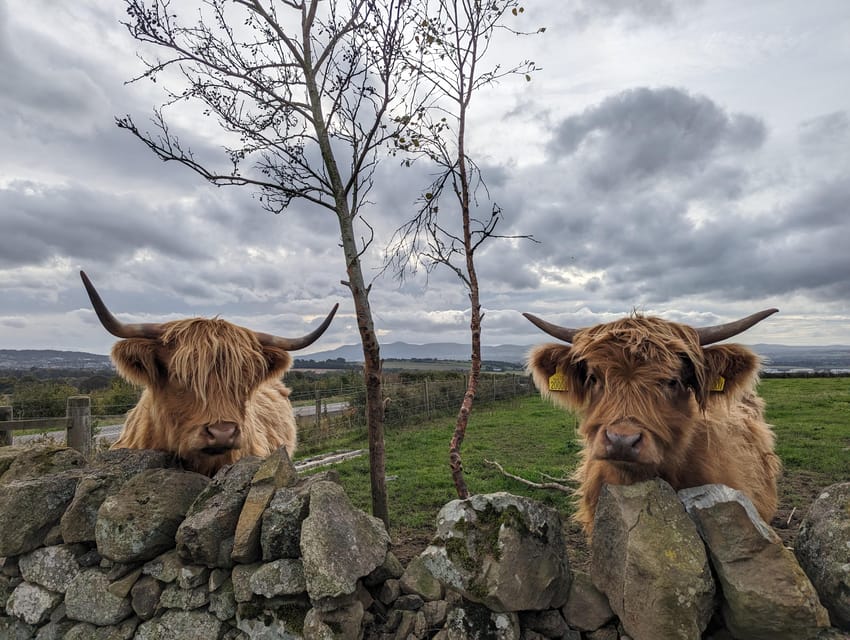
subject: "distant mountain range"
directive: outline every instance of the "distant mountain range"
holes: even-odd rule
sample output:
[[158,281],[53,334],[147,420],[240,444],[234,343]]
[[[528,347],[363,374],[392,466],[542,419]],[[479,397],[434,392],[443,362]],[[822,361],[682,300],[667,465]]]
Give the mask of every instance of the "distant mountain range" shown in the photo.
[[[767,368],[850,369],[850,346],[842,345],[820,346],[793,346],[769,344],[757,344],[750,347],[764,358]],[[469,361],[471,348],[467,345],[454,343],[434,343],[419,345],[400,342],[381,344],[381,357],[387,360],[401,360],[424,359]],[[533,345],[508,345],[488,346],[484,345],[482,349],[483,360],[516,363],[524,363],[527,354]],[[335,349],[297,357],[297,359],[318,361],[333,360],[340,358],[349,362],[363,362],[362,349],[360,345],[346,345]]]
[[[850,371],[850,346],[843,345],[823,346],[793,346],[769,344],[757,344],[750,347],[765,359],[767,368],[778,369],[796,368],[845,370]],[[41,368],[48,369],[100,369],[113,368],[109,356],[82,352],[54,350],[16,350],[0,349],[0,370]],[[400,342],[381,344],[381,355],[386,360],[445,360],[466,361],[470,360],[470,347],[464,344],[450,343],[434,343],[419,345]],[[532,345],[498,345],[482,347],[484,361],[523,363]],[[340,359],[350,362],[363,362],[362,349],[359,345],[343,345],[336,349],[298,356],[296,360],[317,362]]]
[[45,369],[85,369],[98,370],[113,368],[109,356],[75,351],[49,350],[16,350],[0,349],[0,370],[22,370],[34,368]]

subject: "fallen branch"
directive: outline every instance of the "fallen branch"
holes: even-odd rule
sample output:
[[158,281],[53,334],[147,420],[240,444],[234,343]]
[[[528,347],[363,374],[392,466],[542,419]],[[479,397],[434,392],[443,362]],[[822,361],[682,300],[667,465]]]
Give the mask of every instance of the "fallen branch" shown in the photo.
[[538,483],[507,472],[498,462],[484,459],[485,464],[487,464],[496,468],[505,476],[528,486],[541,489],[550,489],[568,493],[574,493],[573,489],[559,482],[546,482]]

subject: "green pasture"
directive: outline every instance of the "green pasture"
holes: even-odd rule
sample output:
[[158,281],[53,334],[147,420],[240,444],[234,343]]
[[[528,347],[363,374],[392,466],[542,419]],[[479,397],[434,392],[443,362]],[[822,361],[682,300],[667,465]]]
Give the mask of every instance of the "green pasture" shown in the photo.
[[[574,417],[534,396],[501,402],[473,412],[462,449],[466,481],[472,493],[504,491],[527,495],[551,504],[567,515],[572,510],[569,497],[562,493],[526,487],[504,476],[484,461],[497,460],[507,471],[531,480],[544,481],[542,474],[558,477],[568,476],[576,464],[579,448]],[[786,476],[793,479],[796,474],[805,474],[808,485],[822,486],[850,478],[850,378],[764,379],[759,390],[767,403],[767,418],[777,433],[777,450],[784,463]],[[386,434],[386,466],[391,525],[394,532],[429,534],[433,529],[436,513],[442,505],[456,497],[448,466],[448,447],[454,428],[453,415],[418,423],[407,428],[388,430]],[[354,504],[368,511],[370,504],[368,457],[364,456],[335,466]],[[785,496],[796,506],[810,496]],[[366,441],[359,440],[341,444],[367,448]]]

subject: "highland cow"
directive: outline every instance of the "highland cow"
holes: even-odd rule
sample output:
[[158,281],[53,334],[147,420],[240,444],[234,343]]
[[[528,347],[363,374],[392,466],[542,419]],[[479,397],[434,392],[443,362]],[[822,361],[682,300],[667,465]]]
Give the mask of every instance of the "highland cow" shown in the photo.
[[774,451],[774,434],[763,418],[763,401],[756,393],[760,364],[759,357],[746,347],[734,344],[710,345],[743,332],[778,310],[769,309],[732,323],[695,329],[689,326],[637,314],[609,323],[581,329],[562,328],[529,314],[523,314],[540,329],[568,344],[543,344],[531,350],[527,367],[541,395],[580,416],[579,432],[585,443],[574,478],[579,483],[577,518],[589,535],[592,530],[597,501],[603,484],[631,484],[658,476],[678,489],[719,482],[739,490],[751,499],[762,518],[769,523],[777,507],[777,481],[782,466]]
[[297,443],[296,422],[289,399],[289,390],[279,379],[293,364],[289,352],[307,347],[320,337],[328,327],[337,309],[337,304],[317,329],[303,337],[291,339],[253,331],[219,319],[191,318],[162,323],[122,324],[109,311],[85,273],[80,273],[94,309],[104,328],[121,340],[112,347],[111,356],[119,374],[129,382],[145,387],[140,400],[127,415],[121,435],[111,448],[154,449],[172,453],[181,460],[185,468],[208,475],[246,455],[265,457],[282,446],[292,457]]

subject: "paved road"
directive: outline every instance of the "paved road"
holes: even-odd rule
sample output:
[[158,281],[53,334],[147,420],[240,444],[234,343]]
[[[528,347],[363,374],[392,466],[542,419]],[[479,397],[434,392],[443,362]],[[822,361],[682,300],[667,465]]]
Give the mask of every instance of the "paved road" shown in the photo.
[[[31,440],[46,436],[58,442],[64,442],[66,433],[63,431],[54,431],[41,435],[27,435],[13,436],[13,444],[23,444]],[[120,433],[123,426],[122,424],[117,424],[99,427],[97,438],[98,440],[103,439],[110,443],[115,441]],[[345,410],[348,406],[348,402],[333,402],[323,404],[323,409],[330,413],[335,413]],[[296,416],[312,416],[316,414],[316,409],[315,405],[293,407]]]

